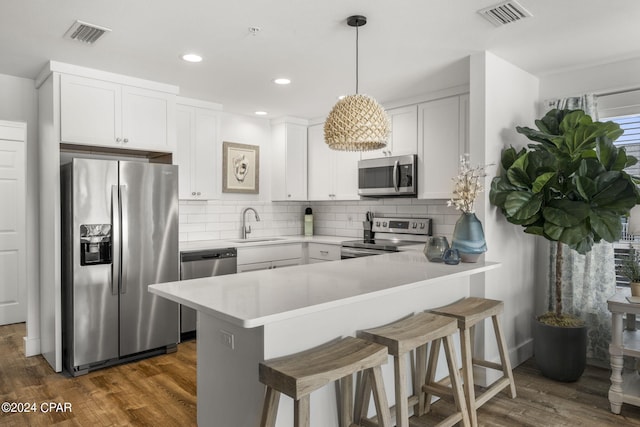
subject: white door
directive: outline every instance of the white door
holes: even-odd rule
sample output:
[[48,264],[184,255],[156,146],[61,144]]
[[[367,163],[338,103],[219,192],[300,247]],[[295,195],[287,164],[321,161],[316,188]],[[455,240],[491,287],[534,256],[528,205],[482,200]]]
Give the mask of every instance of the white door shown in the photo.
[[169,150],[173,149],[175,138],[170,136],[175,131],[175,127],[170,125],[175,119],[175,96],[168,94],[134,87],[122,86],[122,145],[127,148]]
[[0,122],[0,199],[2,203],[0,210],[0,325],[22,322],[26,321],[26,264],[25,251],[26,247],[25,232],[25,217],[26,213],[25,204],[25,128],[23,124],[13,125],[6,122]]

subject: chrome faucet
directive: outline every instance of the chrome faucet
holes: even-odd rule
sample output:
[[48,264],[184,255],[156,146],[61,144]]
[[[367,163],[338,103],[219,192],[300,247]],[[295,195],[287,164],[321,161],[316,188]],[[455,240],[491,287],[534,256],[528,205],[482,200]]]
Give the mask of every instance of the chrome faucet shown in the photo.
[[255,209],[251,207],[248,207],[243,210],[242,215],[242,239],[246,239],[247,238],[247,234],[251,233],[251,226],[246,226],[246,212],[250,210],[254,212],[256,221],[260,221],[260,217]]

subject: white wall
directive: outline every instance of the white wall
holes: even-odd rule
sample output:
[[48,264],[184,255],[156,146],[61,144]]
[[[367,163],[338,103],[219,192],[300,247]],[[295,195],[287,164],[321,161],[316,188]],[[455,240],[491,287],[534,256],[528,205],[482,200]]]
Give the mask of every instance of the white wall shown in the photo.
[[[492,177],[499,173],[501,151],[511,145],[518,147],[525,145],[527,140],[515,132],[516,125],[532,125],[537,116],[539,85],[538,79],[489,52],[483,52],[471,56],[470,109],[470,159],[473,164],[489,164],[485,187],[489,188]],[[505,309],[502,322],[512,361],[517,365],[532,356],[532,340],[531,323],[534,313],[534,300],[535,290],[542,282],[536,277],[534,260],[536,239],[524,233],[521,227],[508,223],[502,214],[489,201],[489,192],[485,191],[478,200],[477,214],[483,223],[488,249],[486,260],[502,262],[502,268],[471,277],[471,293],[483,297],[505,301]],[[486,340],[485,355],[489,360],[497,358],[497,349],[490,327],[485,333]]]
[[640,58],[627,60],[589,67],[571,69],[547,75],[540,78],[540,100],[579,95],[586,93],[604,94],[610,92],[640,88]]
[[27,356],[39,353],[39,314],[37,309],[39,305],[39,283],[38,222],[39,197],[38,188],[38,152],[37,93],[33,80],[4,75],[0,75],[0,119],[5,120],[27,122],[27,145],[26,149],[27,161],[27,173],[26,177],[27,195],[26,203],[27,250],[27,306],[31,308],[27,312],[27,337],[25,337],[25,351]]

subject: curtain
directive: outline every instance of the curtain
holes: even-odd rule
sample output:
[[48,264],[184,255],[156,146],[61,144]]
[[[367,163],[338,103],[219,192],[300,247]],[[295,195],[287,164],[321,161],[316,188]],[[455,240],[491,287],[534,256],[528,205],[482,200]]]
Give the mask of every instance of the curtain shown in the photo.
[[[588,329],[587,342],[587,357],[590,362],[598,364],[608,363],[609,359],[608,347],[611,340],[611,316],[607,306],[607,301],[616,291],[616,282],[613,244],[603,241],[593,246],[592,250],[585,255],[581,255],[565,246],[563,248],[562,283],[563,305],[566,312],[574,314],[585,321]],[[596,98],[592,93],[584,96],[545,101],[548,108],[571,109],[581,109],[591,116],[593,120],[597,120],[597,111]],[[556,242],[550,242],[549,310],[554,306],[555,264]]]

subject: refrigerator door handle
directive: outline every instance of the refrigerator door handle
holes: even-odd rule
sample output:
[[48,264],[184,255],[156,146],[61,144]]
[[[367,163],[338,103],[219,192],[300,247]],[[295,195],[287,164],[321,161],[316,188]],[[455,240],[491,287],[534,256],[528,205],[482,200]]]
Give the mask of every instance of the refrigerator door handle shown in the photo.
[[121,274],[120,269],[121,247],[121,220],[120,222],[121,215],[120,210],[119,187],[116,185],[111,185],[112,207],[111,217],[112,223],[112,250],[113,254],[112,259],[112,295],[118,295],[119,291]]
[[[121,281],[120,290],[121,294],[125,294],[127,289],[127,285],[129,250],[128,240],[129,234],[129,224],[128,215],[121,214],[121,241],[122,245],[121,254]],[[126,185],[120,185],[120,208],[121,212],[128,212],[128,190]]]

